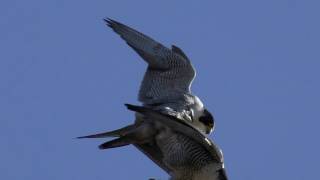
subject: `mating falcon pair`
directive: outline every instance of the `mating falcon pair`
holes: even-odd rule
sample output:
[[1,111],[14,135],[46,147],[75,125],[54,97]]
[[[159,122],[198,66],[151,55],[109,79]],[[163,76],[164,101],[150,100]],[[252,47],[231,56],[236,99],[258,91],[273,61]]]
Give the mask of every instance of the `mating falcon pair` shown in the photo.
[[135,112],[136,121],[132,124],[117,130],[98,134],[80,137],[78,138],[102,138],[113,137],[114,139],[100,145],[99,149],[115,148],[132,144],[140,150],[161,168],[169,174],[172,180],[227,180],[227,178],[224,167],[222,152],[206,135],[211,133],[214,128],[214,119],[210,112],[206,109],[200,99],[191,93],[191,85],[196,73],[189,59],[181,49],[173,45],[171,49],[166,47],[147,36],[125,25],[111,19],[105,19],[106,23],[110,27],[126,41],[126,43],[136,51],[148,65],[139,92],[139,101],[142,102],[142,106],[137,106],[126,104],[128,109]]

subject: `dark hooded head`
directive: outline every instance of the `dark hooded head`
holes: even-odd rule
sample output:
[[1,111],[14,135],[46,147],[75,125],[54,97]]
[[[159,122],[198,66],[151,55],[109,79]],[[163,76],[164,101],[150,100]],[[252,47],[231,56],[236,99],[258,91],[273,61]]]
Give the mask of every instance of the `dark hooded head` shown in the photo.
[[210,134],[213,131],[215,123],[214,125],[214,119],[211,113],[206,109],[204,109],[203,114],[203,115],[199,117],[199,121],[205,125],[206,126],[206,130],[205,132],[206,134]]

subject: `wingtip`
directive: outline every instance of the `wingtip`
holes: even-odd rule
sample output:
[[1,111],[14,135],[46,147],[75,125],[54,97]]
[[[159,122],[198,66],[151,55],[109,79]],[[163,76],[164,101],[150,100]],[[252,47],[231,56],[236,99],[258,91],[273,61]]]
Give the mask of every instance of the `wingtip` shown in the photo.
[[81,137],[77,137],[74,139],[78,139],[91,138],[89,136],[79,136]]
[[103,19],[109,27],[113,28],[115,25],[120,25],[122,24],[117,21],[113,19],[106,17],[107,18],[103,18]]
[[100,138],[104,136],[101,136],[105,133],[100,133],[102,134],[97,134],[84,136],[76,137],[78,139],[93,138]]
[[80,137],[75,137],[75,139],[83,139],[87,137],[85,136],[78,136]]
[[128,108],[126,109],[137,112],[142,113],[146,112],[146,111],[149,109],[143,106],[138,106],[130,104],[126,104],[124,105]]
[[138,108],[139,107],[131,104],[125,103],[124,105],[128,108],[126,109],[133,110],[137,110]]
[[110,23],[110,22],[109,18],[103,18],[103,21],[107,22],[105,23]]
[[112,26],[113,20],[109,18],[104,18],[103,20],[105,21],[106,25],[112,28]]

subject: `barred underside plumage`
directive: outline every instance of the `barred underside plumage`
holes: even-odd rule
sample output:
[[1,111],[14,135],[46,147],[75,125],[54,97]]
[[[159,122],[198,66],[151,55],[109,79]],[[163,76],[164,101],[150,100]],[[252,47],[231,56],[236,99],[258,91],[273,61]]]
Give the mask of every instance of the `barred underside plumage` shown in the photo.
[[152,109],[145,107],[126,104],[127,108],[140,114],[134,124],[113,131],[92,135],[81,137],[79,138],[91,138],[112,137],[118,137],[99,146],[100,149],[105,149],[118,147],[133,144],[171,176],[171,180],[228,180],[224,170],[223,160],[223,156],[219,147],[216,146],[213,141],[209,140],[206,136],[189,124],[172,116],[166,115]]
[[215,162],[214,158],[210,155],[208,151],[196,142],[184,135],[171,133],[166,136],[163,144],[159,144],[162,150],[162,153],[165,154],[163,161],[167,163],[165,164],[172,169],[183,171],[187,170],[186,175],[191,168],[194,171],[199,171],[204,167],[214,162]]
[[144,116],[136,116],[137,120],[136,123],[154,123],[155,131],[158,133],[152,139],[151,143],[141,144],[135,144],[135,146],[148,156],[152,160],[172,176],[171,180],[227,180],[227,177],[224,171],[223,162],[223,156],[220,148],[216,145],[204,135],[186,122],[180,121],[174,117],[163,114],[144,107],[127,105],[128,109],[141,113]]

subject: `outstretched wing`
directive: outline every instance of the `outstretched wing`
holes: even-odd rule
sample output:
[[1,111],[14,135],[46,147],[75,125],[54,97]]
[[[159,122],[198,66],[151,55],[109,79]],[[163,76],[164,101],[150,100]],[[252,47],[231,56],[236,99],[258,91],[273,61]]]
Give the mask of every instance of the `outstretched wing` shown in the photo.
[[125,25],[111,19],[105,19],[108,25],[125,40],[127,44],[131,47],[148,63],[148,67],[141,85],[139,93],[139,100],[145,104],[152,104],[162,102],[162,101],[171,99],[185,93],[190,93],[191,84],[195,76],[195,70],[184,52],[178,47],[174,46],[170,49],[166,47],[147,36]]

